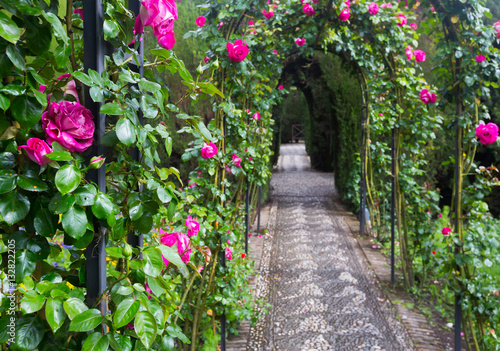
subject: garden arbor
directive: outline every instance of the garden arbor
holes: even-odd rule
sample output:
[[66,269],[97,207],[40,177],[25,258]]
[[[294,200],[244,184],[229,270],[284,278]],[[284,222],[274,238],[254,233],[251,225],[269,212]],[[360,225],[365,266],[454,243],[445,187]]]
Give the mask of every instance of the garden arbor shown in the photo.
[[[414,17],[402,4],[340,1],[287,1],[273,3],[227,0],[201,5],[196,29],[185,35],[206,41],[211,46],[195,72],[189,72],[175,54],[175,25],[178,15],[175,1],[167,0],[124,3],[116,0],[86,1],[61,4],[57,1],[11,2],[0,1],[2,27],[1,147],[2,159],[0,212],[5,239],[15,241],[15,274],[8,273],[3,283],[12,285],[20,307],[15,311],[18,330],[11,347],[28,350],[64,343],[67,349],[100,350],[138,347],[162,349],[224,346],[226,321],[230,329],[238,319],[252,318],[251,296],[245,288],[250,267],[244,248],[250,192],[268,181],[273,119],[270,110],[281,102],[287,88],[280,83],[284,57],[290,54],[307,56],[319,48],[338,54],[353,67],[361,87],[360,207],[364,216],[365,191],[372,218],[380,224],[383,217],[381,199],[388,196],[388,181],[392,181],[392,233],[398,235],[404,284],[413,288],[421,263],[437,266],[438,262],[423,249],[434,243],[429,214],[436,211],[435,194],[420,183],[426,155],[425,141],[434,139],[443,121],[434,104],[437,90],[421,79],[419,64],[426,54],[416,49],[418,33],[406,23]],[[442,86],[437,104],[447,114],[449,104],[455,104],[456,149],[455,222],[453,239],[438,245],[444,268],[441,277],[456,294],[456,306],[463,304],[466,327],[466,341],[478,349],[495,341],[487,332],[487,325],[497,325],[493,304],[495,298],[480,292],[494,286],[488,272],[471,270],[473,261],[498,262],[484,250],[471,250],[470,244],[480,237],[491,243],[492,234],[463,229],[462,209],[475,205],[462,196],[462,179],[472,166],[477,143],[470,134],[485,114],[476,94],[487,94],[486,81],[493,87],[498,76],[498,52],[491,45],[497,32],[482,25],[481,18],[487,11],[477,0],[466,2],[420,3],[421,8],[429,13],[428,29],[445,27],[438,48],[445,63],[438,68]],[[174,131],[167,128],[165,121],[175,118],[183,123],[182,131],[193,136],[181,159],[196,159],[198,167],[185,175],[161,162],[172,153]],[[200,116],[186,114],[178,107],[185,98],[196,99],[212,98],[215,118],[206,125]],[[179,101],[172,100],[163,73],[169,71],[187,87]],[[157,41],[149,62],[142,57],[143,45],[148,35]],[[468,211],[468,224],[477,223],[488,214]],[[489,59],[480,65],[469,64],[479,49]],[[483,288],[476,281],[478,275],[492,283]],[[460,327],[456,324],[456,347],[460,346]],[[494,185],[494,179],[485,179],[484,189]],[[2,313],[2,327],[11,321]],[[222,340],[217,330],[221,315]],[[345,186],[357,192],[357,183]],[[446,251],[455,244],[455,255]],[[454,70],[447,70],[448,59]]]

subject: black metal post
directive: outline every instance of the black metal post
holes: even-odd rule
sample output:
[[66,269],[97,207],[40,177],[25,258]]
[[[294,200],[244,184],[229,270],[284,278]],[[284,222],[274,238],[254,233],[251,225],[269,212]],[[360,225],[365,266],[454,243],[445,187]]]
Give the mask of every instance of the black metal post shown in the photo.
[[363,106],[361,114],[361,141],[360,160],[361,168],[360,175],[361,173],[360,190],[360,235],[364,236],[365,232],[365,209],[366,205],[365,200],[365,167],[364,163],[365,153],[365,125],[366,121],[365,116],[365,111],[367,110],[366,101],[365,99],[365,103]]
[[260,234],[260,229],[261,211],[262,191],[262,186],[259,186],[258,191],[258,210],[257,227],[257,233]]
[[246,186],[246,190],[245,209],[245,222],[246,226],[245,233],[245,254],[248,254],[248,249],[249,229],[249,200],[250,196],[249,194],[250,182],[248,178],[247,177]]
[[395,282],[395,199],[395,190],[396,192],[395,185],[396,187],[395,180],[396,175],[395,172],[395,161],[396,163],[395,154],[395,130],[393,127],[391,135],[391,177],[392,175],[391,184],[391,283],[394,284]]
[[[460,204],[461,200],[461,191],[459,190],[460,174],[460,169],[462,164],[461,160],[462,156],[459,148],[459,144],[461,141],[461,132],[459,124],[459,120],[457,117],[456,123],[455,155],[455,210],[455,219],[454,217],[455,230],[458,235],[459,223],[461,214],[459,209],[461,208]],[[455,335],[455,351],[461,351],[461,344],[462,340],[461,335],[461,323],[462,315],[460,294],[455,294],[455,299],[454,303],[455,307],[455,323],[454,327]],[[455,244],[454,252],[456,256],[459,252],[459,247]],[[460,272],[460,267],[456,264],[455,270]],[[458,117],[458,102],[457,100],[457,115]]]
[[[105,44],[103,34],[103,20],[104,16],[102,0],[83,0],[84,24],[84,69],[86,73],[91,69],[96,71],[101,74],[104,69],[104,56]],[[107,285],[106,278],[106,237],[104,229],[99,224],[97,220],[94,220],[95,237],[86,250],[86,283],[87,293],[86,302],[88,306],[93,306],[104,291]],[[89,88],[85,87],[84,95],[85,99],[85,106],[93,113],[95,125],[94,142],[87,155],[88,159],[95,156],[104,154],[104,148],[101,144],[101,139],[105,131],[105,116],[99,112],[101,103],[97,103],[92,100],[89,93]],[[106,192],[105,165],[97,170],[90,170],[88,174],[88,178],[99,186],[100,190]],[[107,313],[107,305],[105,301],[101,301],[98,307],[103,314]]]
[[[220,340],[221,347],[221,351],[226,351],[226,316],[224,312],[221,316],[221,342]],[[222,267],[226,267],[226,259],[225,252],[223,252],[221,256],[221,265]]]
[[[139,54],[137,56],[139,60],[139,65],[133,60],[129,63],[129,67],[135,72],[140,73],[141,79],[144,75],[144,45],[143,40],[138,40],[138,50]],[[127,240],[130,245],[135,248],[143,247],[143,234],[138,232],[130,231],[127,236]],[[137,17],[140,13],[140,8],[141,4],[139,0],[129,0],[129,8]],[[141,154],[138,148],[132,148],[131,153],[134,160],[139,161],[141,157]],[[139,121],[142,125],[143,115],[142,111],[138,111],[138,117]],[[140,189],[142,192],[142,183]],[[139,255],[142,257],[142,254]]]

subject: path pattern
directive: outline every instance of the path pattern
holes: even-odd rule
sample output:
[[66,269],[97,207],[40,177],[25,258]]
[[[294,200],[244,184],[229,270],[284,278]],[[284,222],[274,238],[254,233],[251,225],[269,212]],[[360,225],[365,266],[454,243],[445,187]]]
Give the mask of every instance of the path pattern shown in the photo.
[[263,258],[268,257],[268,265],[261,263],[261,277],[257,284],[257,291],[267,298],[272,307],[268,314],[263,314],[253,330],[246,350],[281,350],[285,351],[320,350],[414,350],[404,327],[396,320],[396,314],[384,296],[379,293],[380,288],[358,246],[349,234],[349,230],[343,218],[337,211],[336,205],[339,200],[335,191],[333,174],[312,171],[303,144],[282,145],[278,171],[274,174],[271,182],[277,213],[274,234],[264,245]]

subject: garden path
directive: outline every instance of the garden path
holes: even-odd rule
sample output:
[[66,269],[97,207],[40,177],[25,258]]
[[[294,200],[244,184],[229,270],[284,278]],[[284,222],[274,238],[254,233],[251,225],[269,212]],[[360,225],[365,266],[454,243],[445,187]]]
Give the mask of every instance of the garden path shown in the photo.
[[381,292],[380,286],[355,240],[349,233],[349,229],[340,211],[340,200],[334,186],[334,178],[332,173],[312,171],[303,143],[282,145],[277,170],[271,179],[273,206],[276,212],[275,222],[269,225],[269,235],[265,240],[262,256],[260,277],[257,282],[257,295],[272,304],[269,313],[260,313],[260,318],[255,327],[251,329],[247,350],[280,350],[284,351],[321,350],[414,350],[405,328],[396,318],[396,314],[391,304]]

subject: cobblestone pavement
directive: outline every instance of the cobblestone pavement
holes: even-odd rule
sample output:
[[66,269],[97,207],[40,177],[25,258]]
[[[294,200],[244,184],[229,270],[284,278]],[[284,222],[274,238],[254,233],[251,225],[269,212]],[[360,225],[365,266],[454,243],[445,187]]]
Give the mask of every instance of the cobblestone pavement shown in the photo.
[[261,265],[261,276],[257,284],[257,293],[272,305],[269,314],[262,314],[256,326],[251,331],[247,350],[281,350],[285,351],[320,350],[414,350],[405,328],[399,322],[392,306],[380,292],[380,287],[355,241],[349,234],[349,229],[342,216],[336,212],[339,200],[335,190],[333,174],[317,172],[310,169],[309,161],[303,144],[282,145],[278,169],[273,175],[271,183],[273,190],[272,194],[277,212],[274,234],[266,238]]

